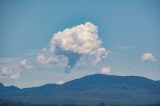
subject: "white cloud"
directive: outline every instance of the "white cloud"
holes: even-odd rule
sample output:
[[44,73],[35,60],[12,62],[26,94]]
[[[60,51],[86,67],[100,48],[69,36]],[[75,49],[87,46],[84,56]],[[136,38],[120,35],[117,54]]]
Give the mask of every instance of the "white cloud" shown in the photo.
[[33,67],[29,61],[26,59],[22,59],[24,60],[20,60],[19,64],[21,68],[29,70],[33,68]]
[[111,67],[102,67],[100,73],[103,74],[109,74],[111,71]]
[[42,64],[47,64],[50,60],[50,59],[47,54],[43,52],[44,53],[39,53],[37,56],[37,61]]
[[99,48],[93,52],[93,56],[94,56],[92,60],[92,62],[94,65],[100,62],[101,60],[102,62],[102,59],[106,58],[108,56],[109,52],[110,51],[107,52],[105,48]]
[[[85,22],[87,23],[83,24],[69,28],[65,29],[64,31],[55,33],[52,38],[50,43],[50,47],[45,49],[46,50],[42,50],[42,52],[38,54],[37,59],[38,62],[42,64],[46,64],[51,62],[57,62],[59,61],[58,56],[61,55],[62,55],[68,58],[68,65],[66,66],[66,70],[68,70],[68,71],[77,64],[77,63],[80,59],[82,55],[91,56],[92,56],[92,63],[95,64],[96,64],[104,59],[107,55],[107,50],[101,46],[102,42],[99,38],[98,33],[98,27],[93,24],[89,22]],[[75,56],[75,57],[72,56],[76,55]]]
[[152,53],[144,53],[141,58],[142,61],[148,61],[152,62],[156,61],[156,59],[153,55]]
[[38,54],[36,60],[37,58],[37,62],[40,62],[38,63],[42,64],[55,63],[53,64],[57,63],[59,57],[57,56],[55,56],[55,54],[51,52],[47,51],[49,50],[45,48],[43,48],[41,52]]
[[60,84],[59,85],[66,83],[64,81],[60,80],[59,82],[58,80],[56,84]]
[[33,68],[33,67],[30,62],[26,59],[18,61],[12,60],[13,59],[8,60],[2,59],[4,60],[0,59],[0,78],[4,78],[4,79],[8,78],[12,79],[16,79],[21,76],[22,71],[27,70],[29,70]]
[[55,34],[54,35],[51,41],[51,49],[54,50],[56,49],[54,48],[58,46],[62,49],[66,51],[72,51],[79,54],[88,54],[96,49],[98,49],[100,46],[101,42],[98,37],[97,33],[98,31],[96,26],[89,22],[85,22],[87,23],[83,24],[73,27],[69,29],[69,28],[64,30],[63,32],[59,32]]
[[8,78],[15,79],[19,77],[21,72],[22,71],[18,68],[20,67],[15,66],[10,63],[2,63],[1,61],[0,66],[0,78]]

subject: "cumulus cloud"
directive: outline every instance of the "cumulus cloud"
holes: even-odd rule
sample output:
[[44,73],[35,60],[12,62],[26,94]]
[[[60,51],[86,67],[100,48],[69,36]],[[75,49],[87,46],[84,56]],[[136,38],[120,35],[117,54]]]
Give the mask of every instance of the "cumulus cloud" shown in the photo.
[[142,61],[147,61],[152,62],[156,61],[156,59],[153,55],[152,53],[144,53],[141,58]]
[[33,67],[29,62],[27,59],[23,59],[25,60],[15,61],[11,60],[7,61],[4,60],[0,60],[0,78],[4,78],[4,79],[8,78],[12,79],[16,79],[20,76],[21,72],[25,70],[29,70],[33,68]]
[[107,55],[108,52],[107,51],[103,46],[102,48],[102,42],[99,37],[98,34],[98,27],[93,24],[89,22],[85,22],[87,23],[83,24],[69,28],[65,29],[64,31],[55,33],[52,38],[50,44],[49,48],[43,49],[37,56],[37,61],[42,64],[55,63],[56,63],[60,60],[59,57],[60,56],[64,56],[68,60],[67,64],[65,68],[65,72],[69,72],[80,60],[84,55],[90,57],[88,56],[92,57],[92,61],[90,61],[94,64],[96,64],[103,60]]
[[103,74],[109,74],[111,71],[111,67],[102,67],[100,73]]

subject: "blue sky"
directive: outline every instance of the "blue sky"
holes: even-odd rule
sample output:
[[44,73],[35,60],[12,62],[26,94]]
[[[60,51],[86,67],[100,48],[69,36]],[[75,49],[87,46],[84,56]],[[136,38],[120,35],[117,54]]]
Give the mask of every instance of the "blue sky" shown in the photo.
[[[160,2],[157,0],[120,0],[122,1],[114,0],[95,0],[91,1],[83,0],[79,1],[73,0],[64,1],[66,0],[35,0],[31,1],[19,0],[1,0],[0,4],[0,56],[1,60],[5,60],[8,59],[8,61],[12,60],[28,59],[34,62],[37,55],[41,50],[42,48],[46,48],[48,47],[53,35],[59,31],[62,31],[67,28],[81,24],[89,21],[98,27],[98,34],[103,43],[102,46],[111,52],[108,57],[94,67],[80,68],[73,67],[70,73],[66,74],[64,71],[64,65],[59,65],[55,67],[51,65],[45,65],[41,67],[37,66],[33,69],[29,71],[23,71],[19,78],[13,80],[11,79],[0,79],[0,81],[7,85],[15,85],[20,87],[24,87],[35,86],[44,84],[49,83],[55,83],[58,81],[67,81],[87,75],[92,74],[99,73],[102,67],[111,67],[111,72],[108,74],[121,75],[133,75],[142,76],[156,80],[160,80],[160,49],[159,45],[160,35]],[[151,62],[152,61],[145,62],[141,60],[141,56],[145,53],[151,53],[157,61]]]

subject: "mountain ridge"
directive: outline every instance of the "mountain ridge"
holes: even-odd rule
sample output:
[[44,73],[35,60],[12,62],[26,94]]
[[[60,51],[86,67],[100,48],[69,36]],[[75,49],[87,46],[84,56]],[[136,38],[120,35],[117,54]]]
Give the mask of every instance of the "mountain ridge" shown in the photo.
[[128,76],[124,76],[114,75],[110,75],[100,74],[96,73],[98,74],[88,75],[84,76],[80,78],[74,79],[66,82],[62,84],[50,83],[37,86],[30,87],[20,88],[14,85],[5,86],[4,84],[0,82],[0,88],[1,86],[10,87],[15,87],[19,89],[25,89],[34,88],[41,87],[49,85],[58,85],[56,86],[61,85],[63,85],[72,81],[80,79],[85,77],[92,76],[96,76],[94,75],[98,76],[96,75],[101,76],[114,77],[131,77],[135,78],[133,77],[147,79],[153,81],[154,81],[158,83],[160,82],[160,80],[155,80],[151,79],[141,76],[131,76],[133,75]]
[[81,103],[92,104],[100,103],[102,102],[106,104],[137,104],[160,104],[160,83],[157,81],[152,80],[144,77],[134,76],[119,76],[111,75],[96,74],[92,75],[88,75],[81,78],[70,81],[60,85],[56,84],[46,84],[38,87],[26,88],[21,89],[14,87],[17,89],[13,90],[9,90],[12,88],[10,86],[5,88],[8,90],[4,91],[5,86],[2,85],[4,84],[0,84],[0,99],[15,101],[26,102],[38,104],[50,104],[54,103],[59,104],[71,103],[76,104],[83,104]]

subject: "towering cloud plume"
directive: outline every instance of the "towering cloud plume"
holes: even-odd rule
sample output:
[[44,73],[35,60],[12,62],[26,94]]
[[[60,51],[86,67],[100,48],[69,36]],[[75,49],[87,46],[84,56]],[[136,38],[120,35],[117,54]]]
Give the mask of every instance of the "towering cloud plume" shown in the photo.
[[106,49],[101,46],[102,43],[98,35],[98,27],[93,24],[89,22],[85,22],[87,23],[83,24],[69,28],[65,29],[64,31],[55,33],[52,38],[50,43],[50,47],[42,50],[42,52],[38,54],[37,59],[38,62],[42,64],[53,63],[57,63],[59,60],[59,56],[63,56],[67,58],[68,62],[66,67],[65,68],[65,72],[68,72],[75,66],[82,56],[91,56],[93,60],[92,61],[93,64],[96,64],[106,57],[108,52],[107,53]]

